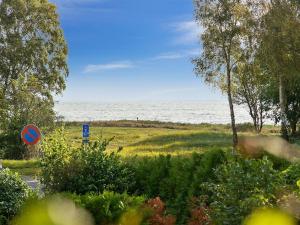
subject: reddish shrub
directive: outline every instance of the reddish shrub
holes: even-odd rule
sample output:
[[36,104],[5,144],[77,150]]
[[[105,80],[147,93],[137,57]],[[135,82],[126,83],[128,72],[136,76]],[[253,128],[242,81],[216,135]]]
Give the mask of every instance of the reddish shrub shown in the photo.
[[206,205],[205,203],[206,201],[205,196],[201,196],[203,197],[197,198],[194,197],[191,202],[191,208],[192,208],[191,212],[191,216],[188,222],[188,225],[210,225],[212,224],[211,220],[209,216],[209,209]]
[[158,197],[157,198],[151,199],[146,203],[146,206],[152,209],[153,210],[153,214],[152,215],[149,219],[149,225],[174,225],[176,221],[176,219],[174,216],[170,215],[164,215],[165,213],[165,205],[163,201]]
[[209,217],[208,212],[209,211],[208,208],[202,207],[201,207],[191,210],[191,217],[189,221],[188,220],[188,225],[210,225],[212,224]]

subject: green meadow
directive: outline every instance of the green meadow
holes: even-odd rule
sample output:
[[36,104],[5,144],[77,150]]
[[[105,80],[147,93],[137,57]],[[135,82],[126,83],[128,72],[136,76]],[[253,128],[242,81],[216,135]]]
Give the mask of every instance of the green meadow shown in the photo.
[[[90,124],[90,140],[105,139],[111,140],[108,147],[107,151],[118,153],[121,157],[146,156],[171,155],[183,155],[188,156],[194,152],[201,153],[217,148],[226,150],[232,146],[230,125],[224,125],[202,124],[197,125],[155,122],[147,121],[113,121],[111,122],[94,122]],[[21,161],[9,160],[3,160],[3,166],[11,169],[23,175],[36,175],[39,171],[39,165],[38,160]],[[71,145],[78,146],[82,144],[82,124],[73,122],[75,123],[67,123],[63,125],[67,138]],[[243,124],[238,125],[239,135],[242,136],[256,135],[252,129],[250,124]],[[279,135],[279,128],[272,126],[266,126],[261,135]],[[58,127],[63,126],[58,124]]]
[[[166,123],[145,121],[134,122],[133,121],[120,121],[116,122],[104,122],[92,123],[90,129],[91,141],[95,140],[99,138],[106,139],[112,139],[107,150],[113,152],[119,152],[120,155],[125,157],[132,156],[155,156],[163,154],[178,155],[187,155],[196,152],[201,153],[214,148],[220,148],[224,149],[230,147],[232,143],[230,125],[224,125],[202,124],[199,125]],[[69,140],[71,141],[73,145],[80,145],[82,141],[81,134],[81,126],[77,123],[71,123],[66,125],[65,129]],[[241,136],[246,135],[255,135],[250,124],[243,124],[238,126],[239,133]],[[266,126],[262,134],[263,135],[276,135],[279,131],[277,127],[271,126]]]

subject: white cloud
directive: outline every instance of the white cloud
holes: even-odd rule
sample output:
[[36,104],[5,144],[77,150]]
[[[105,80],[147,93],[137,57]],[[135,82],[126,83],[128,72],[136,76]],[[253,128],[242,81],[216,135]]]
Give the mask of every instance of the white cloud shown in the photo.
[[153,60],[174,60],[183,58],[187,58],[192,57],[198,55],[200,55],[201,51],[200,48],[194,48],[190,49],[183,50],[176,52],[162,53],[150,59]]
[[180,53],[172,52],[169,53],[162,53],[152,58],[152,60],[170,60],[182,58],[185,56]]
[[105,0],[50,0],[51,2],[61,5],[71,5],[69,6],[73,5],[80,4],[97,3],[101,3]]
[[190,20],[192,21],[185,21],[173,24],[172,26],[174,30],[177,34],[177,36],[174,41],[177,44],[192,44],[197,43],[199,39],[202,32],[203,32],[203,28],[194,21]]
[[134,63],[133,63],[130,61],[121,61],[119,62],[114,62],[106,64],[91,64],[86,66],[84,70],[85,73],[98,72],[98,71],[109,70],[127,69],[135,67]]
[[75,9],[78,11],[86,10],[95,11],[108,11],[112,9],[110,9],[104,8],[102,3],[106,2],[108,0],[49,0],[53,3],[61,10],[65,11],[66,10],[70,10],[73,14]]
[[146,63],[151,62],[163,60],[171,60],[182,59],[197,56],[195,55],[200,55],[201,51],[200,48],[190,48],[192,49],[188,49],[175,52],[171,52],[161,53],[153,57],[134,61],[131,61],[127,60],[114,62],[103,64],[90,64],[85,67],[83,72],[86,73],[96,72],[100,71],[109,70],[113,70],[128,69],[136,67],[137,65]]

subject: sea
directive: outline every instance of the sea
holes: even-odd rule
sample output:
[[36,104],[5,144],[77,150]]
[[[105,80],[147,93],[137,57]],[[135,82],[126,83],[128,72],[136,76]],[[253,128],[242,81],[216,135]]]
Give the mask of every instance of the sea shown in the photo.
[[[228,103],[225,101],[162,101],[145,101],[143,102],[57,102],[55,106],[55,110],[60,117],[65,121],[78,121],[82,122],[97,121],[128,120],[145,120],[167,122],[198,124],[204,123],[221,124],[230,124],[230,113]],[[251,118],[246,107],[240,106],[235,106],[236,120],[237,123],[244,123],[251,122]]]

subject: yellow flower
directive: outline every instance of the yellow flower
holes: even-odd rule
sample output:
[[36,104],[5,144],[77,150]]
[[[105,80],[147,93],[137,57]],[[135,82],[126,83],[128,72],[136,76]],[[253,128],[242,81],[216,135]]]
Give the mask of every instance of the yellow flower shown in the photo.
[[263,208],[261,209],[256,210],[244,221],[244,225],[297,225],[296,221],[292,216],[277,209],[269,209]]

